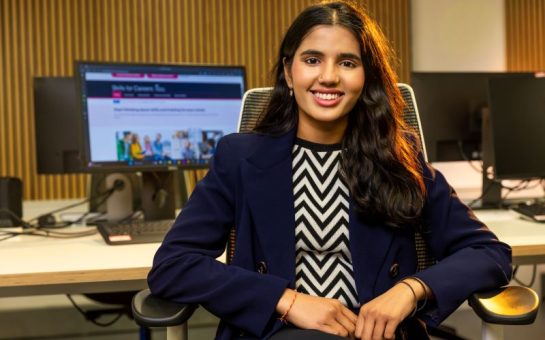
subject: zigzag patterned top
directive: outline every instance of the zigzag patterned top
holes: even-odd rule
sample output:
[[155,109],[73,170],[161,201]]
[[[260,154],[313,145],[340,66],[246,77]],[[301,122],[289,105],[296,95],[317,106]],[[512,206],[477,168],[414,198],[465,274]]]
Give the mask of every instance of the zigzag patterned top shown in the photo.
[[339,173],[341,150],[341,145],[323,145],[297,139],[292,152],[293,183],[294,191],[296,228],[295,232],[296,248],[296,288],[300,291],[311,295],[338,299],[349,308],[355,308],[359,307],[355,285],[349,242],[349,231],[348,227],[349,215],[349,192]]

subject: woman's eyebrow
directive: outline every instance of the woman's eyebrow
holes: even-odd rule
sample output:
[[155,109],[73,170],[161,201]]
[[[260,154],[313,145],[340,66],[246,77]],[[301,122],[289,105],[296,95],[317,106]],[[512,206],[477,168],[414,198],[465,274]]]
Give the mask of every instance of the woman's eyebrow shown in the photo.
[[[326,54],[318,50],[309,49],[302,52],[301,53],[302,56],[318,56],[322,57]],[[340,53],[338,56],[339,59],[352,59],[361,62],[361,58],[357,55],[352,53],[348,53],[346,52],[344,53]]]
[[360,57],[358,55],[351,53],[340,53],[339,56],[340,59],[352,59],[360,62],[362,61]]
[[310,50],[306,50],[302,52],[301,51],[301,55],[308,55],[318,56],[322,56],[326,55],[322,52],[318,50],[308,49]]

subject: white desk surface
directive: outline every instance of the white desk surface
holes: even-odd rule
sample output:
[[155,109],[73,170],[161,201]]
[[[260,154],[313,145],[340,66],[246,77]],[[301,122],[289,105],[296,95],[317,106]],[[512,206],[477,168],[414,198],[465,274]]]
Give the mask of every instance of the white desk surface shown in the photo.
[[[105,243],[98,233],[91,236],[67,239],[50,238],[35,236],[19,236],[0,242],[0,296],[51,294],[137,290],[146,288],[146,277],[160,243],[110,246]],[[64,200],[60,201],[26,201],[23,208],[26,220],[38,215],[75,202],[74,200]],[[61,231],[79,231],[86,230],[90,227],[75,226]],[[84,205],[70,211],[85,211],[88,207]]]
[[[153,256],[159,246],[159,243],[128,245],[107,246],[101,236],[98,233],[94,235],[69,239],[63,239],[29,236],[20,236],[3,241],[0,245],[2,257],[2,262],[0,266],[0,273],[22,274],[36,272],[52,272],[75,271],[104,270],[147,268],[151,267]],[[74,227],[64,231],[82,229],[87,227]]]
[[545,262],[545,223],[538,223],[522,219],[517,213],[507,210],[477,210],[475,213],[479,219],[485,223],[498,237],[502,241],[510,245],[513,250],[513,260],[514,264],[520,264],[541,263]]
[[[0,297],[6,296],[76,293],[107,292],[146,289],[146,276],[152,264],[153,257],[159,245],[159,243],[111,246],[105,243],[99,234],[90,236],[70,239],[56,239],[33,236],[20,236],[0,242]],[[487,224],[496,234],[498,238],[512,246],[515,264],[541,263],[545,261],[545,225],[527,221],[520,219],[516,213],[505,210],[482,210],[476,212],[477,217]],[[72,199],[61,201],[38,201],[24,202],[25,218],[29,219],[43,213],[74,202]],[[72,211],[85,211],[87,206],[83,206]],[[79,231],[87,227],[72,227]]]

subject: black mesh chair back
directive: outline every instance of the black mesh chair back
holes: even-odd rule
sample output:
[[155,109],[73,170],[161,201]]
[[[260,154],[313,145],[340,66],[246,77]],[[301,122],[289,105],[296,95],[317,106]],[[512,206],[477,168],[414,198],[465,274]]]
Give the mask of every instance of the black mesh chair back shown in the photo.
[[272,87],[267,87],[265,88],[257,88],[247,91],[244,96],[241,109],[238,128],[238,132],[250,132],[256,126],[260,116],[268,104],[272,95]]
[[402,83],[398,83],[398,88],[400,91],[405,103],[404,112],[404,121],[416,134],[422,147],[422,152],[425,159],[427,162],[427,153],[425,147],[424,141],[424,137],[422,132],[421,125],[413,89],[409,85]]
[[[419,142],[421,146],[421,151],[426,162],[428,161],[419,115],[413,90],[409,85],[402,83],[398,83],[398,87],[401,93],[405,103],[403,118],[408,127],[412,129],[417,137],[419,138]],[[430,254],[421,233],[416,232],[415,235],[415,244],[418,261],[417,271],[420,271],[433,265],[436,261]]]

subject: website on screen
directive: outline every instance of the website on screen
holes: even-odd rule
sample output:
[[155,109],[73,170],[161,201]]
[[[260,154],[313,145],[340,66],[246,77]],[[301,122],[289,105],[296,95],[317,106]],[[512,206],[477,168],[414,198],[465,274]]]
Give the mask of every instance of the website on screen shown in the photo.
[[91,163],[116,162],[126,162],[130,165],[153,164],[206,164],[215,152],[219,139],[225,135],[236,131],[243,91],[244,82],[243,77],[234,75],[194,75],[142,73],[89,72],[85,73],[85,100],[87,108],[87,123]]

